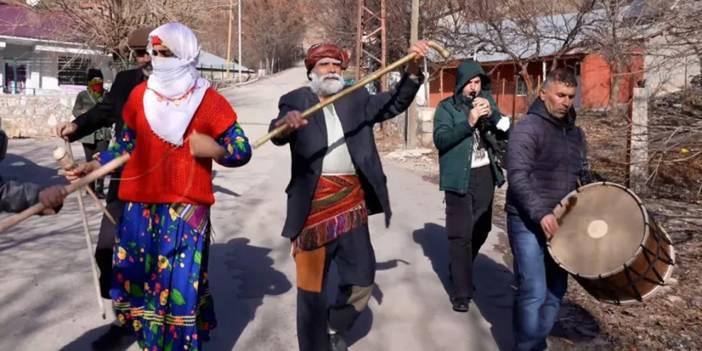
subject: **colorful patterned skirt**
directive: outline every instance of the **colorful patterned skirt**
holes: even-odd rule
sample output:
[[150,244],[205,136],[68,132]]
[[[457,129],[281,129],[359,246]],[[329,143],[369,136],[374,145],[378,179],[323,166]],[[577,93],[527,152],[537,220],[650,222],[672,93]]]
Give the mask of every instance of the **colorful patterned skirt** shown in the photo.
[[209,220],[209,207],[199,205],[126,203],[116,239],[113,262],[113,278],[110,293],[118,323],[131,329],[135,332],[140,347],[144,350],[202,350],[202,341],[209,339],[209,331],[216,327],[213,300],[208,287],[207,272]]

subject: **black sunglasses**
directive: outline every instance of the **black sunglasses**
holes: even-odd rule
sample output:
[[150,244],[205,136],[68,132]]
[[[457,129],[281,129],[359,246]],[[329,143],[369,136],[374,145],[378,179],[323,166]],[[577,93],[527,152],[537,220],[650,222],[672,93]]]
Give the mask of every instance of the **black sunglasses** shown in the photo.
[[158,50],[153,49],[152,51],[152,55],[154,56],[167,57],[174,57],[175,55],[169,50],[168,49]]

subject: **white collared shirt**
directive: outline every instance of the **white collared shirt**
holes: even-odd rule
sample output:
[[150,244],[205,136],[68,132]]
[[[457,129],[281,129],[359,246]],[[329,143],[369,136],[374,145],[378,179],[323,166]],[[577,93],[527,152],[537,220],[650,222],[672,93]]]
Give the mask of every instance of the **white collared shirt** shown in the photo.
[[343,128],[339,118],[336,112],[333,103],[323,108],[325,122],[327,133],[327,143],[328,147],[327,152],[323,160],[322,175],[343,175],[356,174],[354,165],[345,140]]

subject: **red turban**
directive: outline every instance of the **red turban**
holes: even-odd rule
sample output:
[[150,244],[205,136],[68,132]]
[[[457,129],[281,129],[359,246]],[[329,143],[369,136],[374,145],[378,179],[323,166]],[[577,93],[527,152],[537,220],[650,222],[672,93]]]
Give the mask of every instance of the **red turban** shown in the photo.
[[347,69],[349,62],[349,57],[347,52],[335,44],[327,43],[314,44],[309,48],[304,62],[307,69],[308,75],[318,61],[324,58],[331,58],[339,60],[341,63],[341,69]]

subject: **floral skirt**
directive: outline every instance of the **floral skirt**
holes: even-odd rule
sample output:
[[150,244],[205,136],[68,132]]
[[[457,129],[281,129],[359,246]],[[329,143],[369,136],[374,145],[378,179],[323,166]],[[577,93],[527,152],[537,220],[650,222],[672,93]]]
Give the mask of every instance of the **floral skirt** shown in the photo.
[[180,204],[156,204],[126,203],[116,239],[113,261],[113,275],[110,293],[118,323],[131,329],[135,332],[140,347],[144,350],[201,350],[203,341],[209,339],[209,331],[216,327],[213,300],[208,288],[207,269],[209,238],[209,210],[208,206]]

